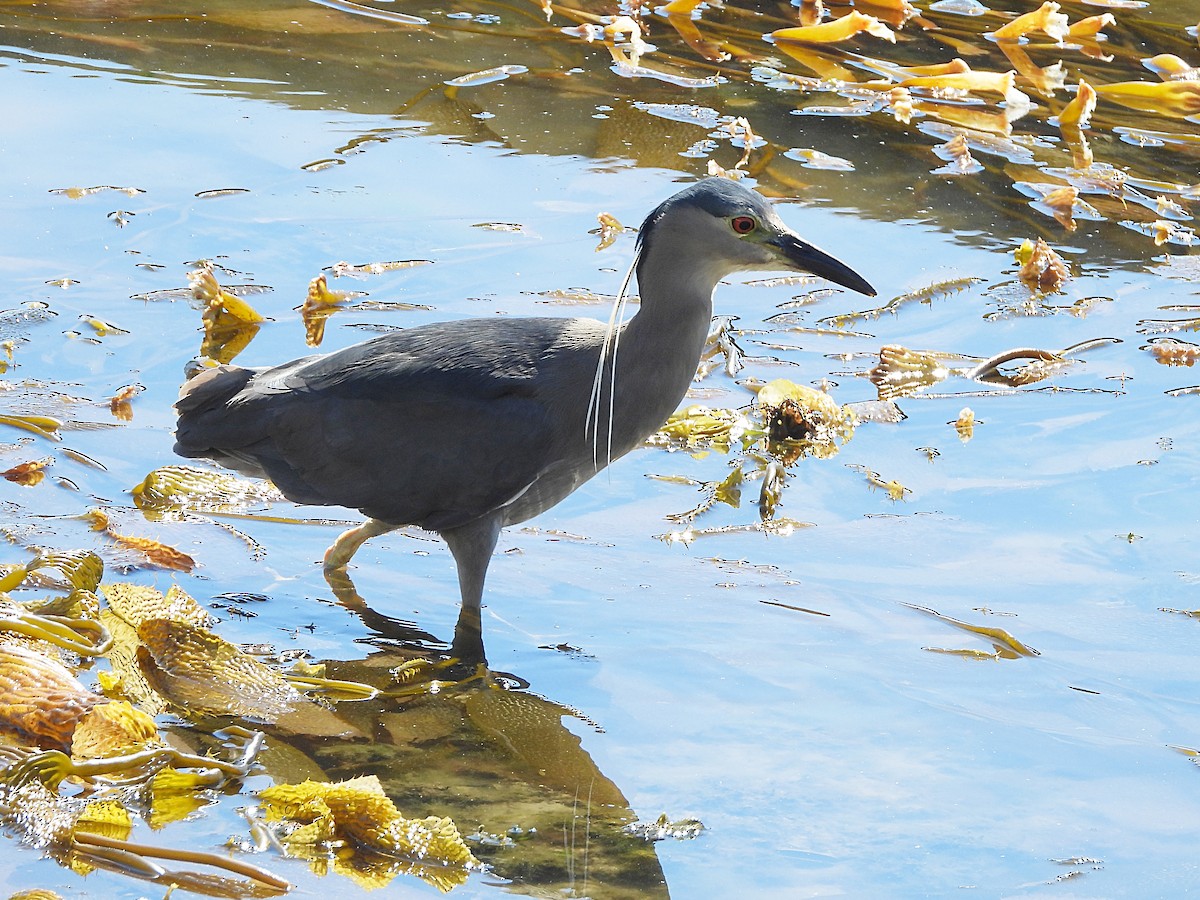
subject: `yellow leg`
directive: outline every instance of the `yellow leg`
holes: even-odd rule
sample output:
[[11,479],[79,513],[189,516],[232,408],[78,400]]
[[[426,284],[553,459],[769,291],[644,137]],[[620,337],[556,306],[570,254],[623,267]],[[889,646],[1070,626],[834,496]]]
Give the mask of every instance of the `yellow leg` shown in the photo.
[[324,567],[326,571],[344,569],[358,549],[369,539],[395,530],[399,526],[391,525],[375,519],[370,519],[361,525],[345,532],[339,536],[331,547],[325,552]]

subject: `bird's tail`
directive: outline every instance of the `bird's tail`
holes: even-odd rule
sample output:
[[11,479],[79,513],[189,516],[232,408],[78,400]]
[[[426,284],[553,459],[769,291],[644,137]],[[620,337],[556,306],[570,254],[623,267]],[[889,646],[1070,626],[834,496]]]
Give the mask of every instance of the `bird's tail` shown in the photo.
[[217,367],[204,369],[182,385],[175,408],[182,418],[188,413],[224,404],[243,388],[254,374],[254,370],[228,365],[222,365]]
[[175,406],[178,416],[175,452],[186,457],[216,457],[213,452],[225,442],[227,426],[225,411],[229,403],[247,384],[256,370],[226,365],[204,370],[184,383]]

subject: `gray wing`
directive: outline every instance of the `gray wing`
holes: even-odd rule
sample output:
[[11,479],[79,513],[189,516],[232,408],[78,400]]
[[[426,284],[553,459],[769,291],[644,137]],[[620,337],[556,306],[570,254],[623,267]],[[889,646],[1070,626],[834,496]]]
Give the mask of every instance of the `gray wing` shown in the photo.
[[434,530],[456,527],[502,506],[528,488],[552,461],[557,432],[554,408],[545,396],[544,367],[554,358],[565,319],[473,320],[395,332],[326,356],[308,357],[268,370],[227,369],[180,399],[176,451],[185,456],[208,456],[241,471],[268,476],[285,495],[296,502],[347,506],[392,524],[416,524]]

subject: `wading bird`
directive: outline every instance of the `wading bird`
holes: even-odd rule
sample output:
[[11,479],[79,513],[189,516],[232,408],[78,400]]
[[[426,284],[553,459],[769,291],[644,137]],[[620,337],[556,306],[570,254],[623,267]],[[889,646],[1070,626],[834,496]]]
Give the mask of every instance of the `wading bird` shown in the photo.
[[[640,310],[625,324],[620,324],[620,299],[608,324],[589,319],[552,317],[474,319],[434,324],[389,333],[333,353],[305,357],[270,368],[216,367],[191,378],[180,392],[175,452],[186,457],[206,457],[243,474],[270,479],[292,502],[358,508],[369,521],[341,535],[325,555],[326,573],[342,570],[365,540],[409,524],[439,533],[456,561],[462,604],[461,622],[477,622],[487,568],[502,527],[525,521],[556,504],[613,461],[638,446],[675,411],[695,375],[710,324],[713,292],[720,279],[739,271],[779,270],[808,272],[869,296],[876,292],[859,274],[791,231],[762,196],[726,178],[708,178],[679,191],[656,208],[641,226],[633,267],[639,284]],[[483,653],[478,634],[456,635],[452,651],[461,656]]]

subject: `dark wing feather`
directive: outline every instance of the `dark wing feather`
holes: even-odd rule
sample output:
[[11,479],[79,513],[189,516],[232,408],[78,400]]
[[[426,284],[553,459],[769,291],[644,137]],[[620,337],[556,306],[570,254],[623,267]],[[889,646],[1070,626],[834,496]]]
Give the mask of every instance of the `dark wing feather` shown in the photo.
[[555,434],[540,369],[554,355],[564,319],[472,320],[394,332],[326,356],[309,357],[268,370],[230,370],[247,375],[224,374],[190,392],[180,401],[176,451],[183,455],[211,457],[242,471],[262,472],[295,502],[348,506],[393,524],[416,524],[435,530],[456,527],[501,506],[527,488],[549,464]]

